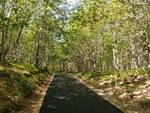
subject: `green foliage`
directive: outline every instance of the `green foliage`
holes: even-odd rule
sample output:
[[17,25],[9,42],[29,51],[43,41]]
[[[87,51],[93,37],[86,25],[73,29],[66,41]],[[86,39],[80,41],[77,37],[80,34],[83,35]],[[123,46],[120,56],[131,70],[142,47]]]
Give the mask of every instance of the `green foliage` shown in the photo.
[[0,66],[0,71],[4,71],[6,69],[2,66]]
[[25,66],[15,63],[10,63],[11,66],[24,70],[26,69]]
[[[21,88],[21,90],[18,91],[21,91],[23,95],[24,94],[24,95],[27,95],[30,94],[36,88],[36,85],[37,85],[34,79],[31,79],[31,78],[22,75],[22,76],[19,76],[17,78],[15,78],[17,80],[17,82]],[[22,91],[21,91],[22,90]]]
[[[148,38],[149,32],[147,32],[148,28],[144,27],[148,22],[146,18],[148,18],[147,11],[148,13],[148,7],[146,1],[135,1],[133,2],[129,0],[128,2],[115,0],[107,1],[98,1],[96,0],[92,1],[88,0],[84,0],[81,6],[73,12],[69,19],[68,24],[65,29],[63,35],[64,36],[63,43],[57,43],[59,50],[56,48],[59,51],[55,51],[55,55],[57,55],[58,60],[65,59],[64,64],[64,68],[69,70],[67,63],[68,64],[74,64],[76,68],[79,72],[84,72],[88,71],[92,72],[96,71],[106,74],[108,70],[121,71],[134,69],[141,68],[147,68],[149,62],[149,58],[148,51],[142,48],[148,47],[149,43]],[[63,44],[65,46],[65,50],[64,48]],[[108,74],[112,73],[113,71],[109,73]]]
[[20,65],[24,66],[27,71],[31,72],[38,71],[36,67],[32,64],[30,64],[24,63],[26,64],[22,64]]
[[108,76],[114,73],[114,71],[112,70],[105,70],[107,71],[102,71],[101,74],[101,76]]
[[87,78],[87,79],[99,77],[101,74],[102,73],[96,72],[83,72],[79,73],[79,72],[75,74],[77,76],[83,78]]
[[149,73],[147,69],[143,69],[139,68],[140,69],[134,69],[125,71],[119,72],[114,73],[114,75],[118,75],[116,76],[124,78],[125,76],[125,78],[129,76],[139,76],[137,75],[149,76]]
[[30,66],[30,64],[35,64],[38,69],[42,69],[46,67],[54,71],[59,71],[78,72],[107,72],[107,70],[122,70],[120,71],[141,68],[146,68],[149,64],[149,18],[149,6],[147,1],[142,1],[138,0],[136,1],[128,0],[128,2],[124,0],[113,0],[109,1],[103,0],[81,0],[79,5],[71,10],[64,0],[47,1],[27,0],[29,1],[18,0],[12,2],[8,0],[4,0],[0,2],[0,16],[1,14],[0,23],[0,33],[2,34],[0,37],[0,62],[8,61],[12,62],[29,63],[29,66],[19,66],[23,69],[26,68],[36,70],[33,66]]

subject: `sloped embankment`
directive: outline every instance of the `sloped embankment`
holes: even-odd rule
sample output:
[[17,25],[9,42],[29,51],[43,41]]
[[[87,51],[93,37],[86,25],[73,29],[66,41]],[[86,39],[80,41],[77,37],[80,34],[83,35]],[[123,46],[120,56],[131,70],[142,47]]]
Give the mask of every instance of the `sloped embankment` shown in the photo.
[[25,103],[24,103],[27,98],[32,97],[33,93],[42,82],[43,81],[44,81],[48,74],[49,73],[42,73],[38,72],[36,68],[33,66],[29,64],[24,65],[9,63],[8,64],[4,64],[0,66],[0,113],[15,113],[21,109],[25,106]]

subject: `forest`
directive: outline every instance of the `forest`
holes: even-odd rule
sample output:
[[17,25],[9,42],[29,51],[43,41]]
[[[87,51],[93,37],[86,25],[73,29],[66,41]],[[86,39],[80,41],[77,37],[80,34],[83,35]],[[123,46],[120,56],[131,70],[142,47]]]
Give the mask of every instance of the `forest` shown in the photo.
[[107,70],[113,71],[114,70],[126,70],[138,68],[144,68],[148,67],[149,63],[149,54],[150,50],[149,43],[149,23],[150,19],[149,14],[149,2],[136,1],[114,0],[110,1],[100,0],[91,1],[85,0],[82,5],[77,7],[71,14],[67,14],[68,10],[65,8],[65,2],[60,0],[54,1],[49,2],[48,0],[43,1],[29,0],[1,0],[1,13],[0,25],[1,31],[0,57],[0,61],[11,61],[16,62],[31,63],[35,64],[39,68],[48,67],[52,67],[59,71],[70,71],[74,72],[95,71],[99,72]]
[[[103,89],[110,88],[115,89],[114,93],[119,90],[113,97],[120,97],[124,103],[129,105],[125,107],[123,106],[119,107],[126,113],[149,113],[150,111],[150,52],[150,0],[0,0],[0,113],[19,113],[15,111],[21,108],[20,101],[26,99],[26,96],[35,90],[44,81],[52,78],[48,73],[62,73],[71,75],[85,82],[86,85],[92,86],[96,89]],[[105,92],[109,100],[115,100],[110,98],[109,92]],[[133,102],[129,104],[125,100],[133,100]],[[119,106],[119,102],[114,102],[115,104]],[[14,108],[19,105],[18,109]]]

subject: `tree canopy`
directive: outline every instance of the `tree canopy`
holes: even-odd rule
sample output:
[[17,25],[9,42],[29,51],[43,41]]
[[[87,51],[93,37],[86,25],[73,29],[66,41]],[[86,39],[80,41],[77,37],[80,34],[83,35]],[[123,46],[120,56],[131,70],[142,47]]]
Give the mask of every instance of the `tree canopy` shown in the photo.
[[0,3],[0,59],[1,62],[8,61],[18,62],[33,63],[39,68],[49,67],[53,70],[71,72],[76,72],[78,71],[83,72],[87,71],[96,72],[120,70],[125,70],[137,68],[147,68],[150,62],[150,37],[150,17],[149,10],[150,8],[149,1],[133,0],[81,0],[79,4],[73,8],[70,7],[65,0],[54,0],[56,1],[48,0],[1,0]]

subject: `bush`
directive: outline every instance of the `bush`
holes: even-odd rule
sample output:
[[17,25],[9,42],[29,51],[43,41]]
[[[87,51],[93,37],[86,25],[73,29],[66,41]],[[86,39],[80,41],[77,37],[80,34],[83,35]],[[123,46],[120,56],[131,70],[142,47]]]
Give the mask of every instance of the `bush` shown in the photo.
[[10,65],[19,69],[24,70],[31,72],[38,71],[36,67],[32,64],[26,64],[20,63],[22,64],[18,63],[9,63]]
[[85,72],[81,73],[81,76],[88,78],[92,78],[97,77],[100,75],[100,72]]

